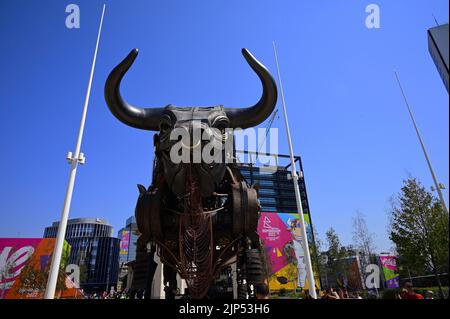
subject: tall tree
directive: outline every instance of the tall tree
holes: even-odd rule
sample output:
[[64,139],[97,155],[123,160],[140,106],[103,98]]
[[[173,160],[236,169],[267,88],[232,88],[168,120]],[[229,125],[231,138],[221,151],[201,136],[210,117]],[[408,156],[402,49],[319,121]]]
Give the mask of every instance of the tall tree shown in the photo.
[[361,261],[363,265],[363,269],[372,262],[372,258],[374,254],[376,248],[374,242],[375,235],[369,231],[366,221],[366,217],[361,211],[357,211],[355,216],[352,218],[353,228],[353,239],[355,246],[361,253]]
[[449,265],[449,216],[442,208],[439,201],[429,192],[425,189],[417,179],[413,178],[406,179],[401,190],[393,204],[390,214],[391,219],[390,228],[390,239],[393,241],[400,256],[399,262],[413,272],[420,274],[432,272],[435,275],[436,281],[439,287],[441,296],[444,296],[439,275],[440,271],[448,271]]
[[373,255],[376,248],[374,242],[375,235],[369,231],[366,221],[365,215],[361,211],[357,211],[355,216],[352,218],[353,228],[353,240],[356,248],[362,251],[365,255],[369,256]]
[[337,278],[338,274],[342,274],[346,271],[344,259],[348,256],[347,250],[342,245],[338,235],[332,227],[326,232],[326,238],[328,246],[328,249],[326,253],[327,259],[327,271],[330,276],[329,277]]

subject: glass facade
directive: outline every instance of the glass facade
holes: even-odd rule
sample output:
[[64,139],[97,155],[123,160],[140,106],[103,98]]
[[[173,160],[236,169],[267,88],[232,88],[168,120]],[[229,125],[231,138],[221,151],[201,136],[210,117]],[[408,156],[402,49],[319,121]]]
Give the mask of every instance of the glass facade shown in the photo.
[[[118,279],[119,266],[118,262],[119,254],[119,245],[120,239],[112,237],[113,229],[106,221],[99,219],[82,218],[78,219],[72,219],[68,221],[65,239],[71,244],[71,251],[69,263],[79,265],[80,269],[80,286],[87,292],[102,292],[110,289],[111,286],[116,286]],[[44,238],[51,238],[56,237],[59,223],[55,222],[50,227],[46,227],[44,233]]]
[[[252,161],[252,155],[249,161],[245,161],[245,156],[236,156],[238,160],[237,166],[248,184],[253,185],[258,185],[258,195],[261,206],[261,212],[265,213],[269,216],[276,216],[282,222],[282,215],[298,214],[294,185],[292,178],[292,169],[290,160],[290,156],[277,154],[265,154],[269,157],[274,157],[272,161],[275,165],[271,166],[258,164],[256,161]],[[299,178],[298,182],[303,211],[305,217],[307,234],[310,250],[315,248],[315,241],[313,227],[313,222],[311,216],[302,164],[300,156],[294,156],[294,164]],[[320,276],[316,274],[317,283],[321,286],[320,280]],[[237,151],[236,153],[249,154],[249,152],[241,152]],[[297,279],[301,277],[296,274]],[[275,272],[273,275],[277,276]]]
[[[236,151],[235,155],[237,167],[248,184],[258,186],[258,196],[261,207],[261,212],[278,215],[298,214],[294,186],[291,176],[291,170],[290,157],[286,155],[274,154],[261,154],[266,162],[268,157],[272,157],[270,161],[275,165],[271,166],[259,163],[254,152],[240,151]],[[295,156],[294,160],[299,178],[299,187],[302,203],[303,213],[308,216],[308,221],[307,225],[310,224],[311,228],[307,226],[307,230],[310,247],[315,244],[310,210],[301,160],[300,156]],[[231,286],[227,274],[231,272],[231,268],[227,268],[215,282],[217,291],[225,298],[227,296],[231,298],[229,290]],[[320,277],[316,275],[316,279],[320,284]]]
[[[249,185],[257,184],[259,187],[258,193],[260,202],[262,208],[262,212],[287,213],[298,213],[293,182],[291,175],[291,170],[289,162],[289,157],[284,155],[272,155],[277,157],[276,162],[278,165],[269,169],[263,169],[265,167],[252,162],[241,162],[237,164],[240,171]],[[310,211],[301,161],[301,157],[295,157],[295,162],[299,177],[299,186],[302,203],[303,213],[310,215]],[[281,165],[283,159],[287,162],[286,166]]]
[[136,221],[134,216],[130,216],[126,221],[126,226],[118,231],[118,237],[120,240],[120,246],[119,263],[121,266],[127,263],[136,259],[136,252],[137,240],[140,234],[138,230]]
[[447,90],[449,90],[449,24],[445,24],[428,30],[428,41],[429,51],[434,61]]
[[[83,237],[111,237],[113,232],[112,226],[106,223],[107,222],[100,219],[80,218],[78,219],[72,219],[68,221],[66,233],[66,239],[72,238]],[[52,238],[56,237],[58,229],[59,222],[54,222],[51,227],[46,227],[44,233],[44,238]]]

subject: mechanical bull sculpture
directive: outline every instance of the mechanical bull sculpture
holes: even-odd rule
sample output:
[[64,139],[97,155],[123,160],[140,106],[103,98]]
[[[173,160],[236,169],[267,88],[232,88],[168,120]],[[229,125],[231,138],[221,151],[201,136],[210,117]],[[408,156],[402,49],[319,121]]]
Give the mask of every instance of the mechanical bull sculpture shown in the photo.
[[[266,276],[259,238],[256,231],[260,208],[256,189],[248,185],[236,167],[235,161],[199,162],[187,162],[175,163],[171,158],[171,149],[180,141],[171,139],[171,133],[176,129],[192,133],[197,129],[211,142],[221,145],[230,137],[227,132],[230,128],[248,128],[261,124],[272,112],[277,102],[277,90],[275,82],[267,69],[246,50],[242,50],[243,56],[262,82],[263,92],[261,98],[255,105],[242,108],[229,108],[221,105],[210,107],[180,107],[169,105],[165,107],[141,108],[128,104],[120,95],[120,82],[139,54],[136,48],[110,73],[105,85],[105,98],[111,112],[122,122],[135,128],[159,132],[154,135],[155,157],[152,185],[148,189],[138,184],[140,192],[135,211],[139,232],[136,263],[134,269],[133,288],[145,290],[148,298],[156,264],[153,259],[156,252],[164,266],[164,283],[166,287],[166,298],[174,298],[177,272],[187,282],[188,297],[197,299],[208,297],[208,292],[213,282],[224,268],[233,263],[237,263],[239,297],[244,298],[252,293],[249,285],[265,281]],[[205,140],[188,143],[183,142],[182,147],[191,153],[205,147]],[[223,152],[224,157],[233,157],[233,153]]]

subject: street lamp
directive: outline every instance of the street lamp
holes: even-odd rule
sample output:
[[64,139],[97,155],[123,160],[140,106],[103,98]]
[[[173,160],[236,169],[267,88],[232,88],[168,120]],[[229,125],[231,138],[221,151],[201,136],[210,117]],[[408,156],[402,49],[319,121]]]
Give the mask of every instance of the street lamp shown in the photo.
[[433,189],[437,191],[440,201],[442,207],[444,211],[448,214],[448,210],[441,190],[446,188],[442,185],[444,184],[439,183],[433,168],[422,138],[412,111],[409,104],[399,78],[397,71],[394,71],[396,78],[402,94],[409,113],[411,119],[413,124],[418,138],[423,152],[427,162],[428,167],[435,185]]
[[91,89],[95,66],[102,27],[105,10],[105,5],[104,3],[97,37],[97,39],[87,90],[77,140],[74,155],[71,151],[67,154],[66,158],[71,166],[64,204],[60,222],[58,228],[54,251],[53,251],[49,274],[44,299],[53,299],[55,294],[57,279],[59,273],[62,253],[70,208],[74,186],[78,164],[84,165],[85,161],[85,157],[84,154],[80,152],[87,112]]
[[[305,255],[305,263],[307,275],[310,296],[315,299],[317,299],[317,295],[316,291],[314,274],[313,272],[308,240],[303,212],[302,202],[298,183],[299,177],[295,163],[293,149],[290,132],[283,90],[280,72],[278,64],[278,59],[277,55],[275,42],[273,42],[273,46],[276,64],[279,83],[284,116],[287,136],[290,153],[291,167],[292,171],[291,172],[294,185],[295,197],[296,195],[297,210],[299,215],[300,227],[301,231],[303,248]],[[299,174],[302,174],[301,170]]]

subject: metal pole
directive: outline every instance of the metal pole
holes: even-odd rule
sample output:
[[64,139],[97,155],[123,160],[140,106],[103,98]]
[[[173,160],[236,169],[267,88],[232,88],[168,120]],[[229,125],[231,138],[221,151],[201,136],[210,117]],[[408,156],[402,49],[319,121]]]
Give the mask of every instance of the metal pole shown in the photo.
[[413,280],[412,280],[410,271],[408,265],[407,268],[409,279],[411,283],[412,284],[413,284]]
[[298,213],[299,213],[303,247],[305,255],[305,260],[310,297],[317,299],[314,274],[313,272],[309,248],[304,217],[302,204],[298,182],[299,177],[297,173],[294,157],[292,144],[287,114],[284,97],[280,72],[278,62],[276,47],[275,42],[273,42],[273,46],[276,64],[281,96],[284,116],[290,154],[292,173]]
[[394,71],[398,83],[402,94],[406,104],[407,108],[415,129],[418,138],[429,168],[433,180],[435,185],[436,190],[438,194],[442,207],[447,214],[448,214],[448,210],[441,190],[441,186],[438,181],[434,171],[429,157],[427,152],[423,141],[418,128],[413,114],[405,94],[398,75],[397,71]]
[[44,299],[52,299],[54,298],[61,259],[67,224],[76,174],[78,163],[83,164],[84,162],[84,154],[80,152],[84,129],[92,83],[98,49],[105,10],[106,5],[104,3],[101,17],[93,60],[86,94],[82,116],[74,154],[69,153],[67,158],[71,166],[68,184],[67,186],[64,204],[59,225],[53,254]]

